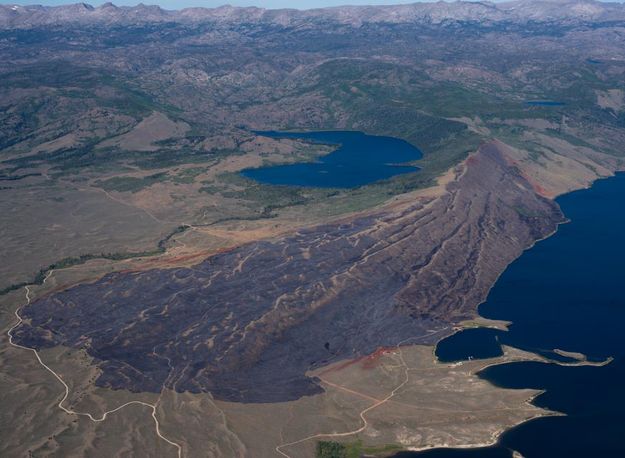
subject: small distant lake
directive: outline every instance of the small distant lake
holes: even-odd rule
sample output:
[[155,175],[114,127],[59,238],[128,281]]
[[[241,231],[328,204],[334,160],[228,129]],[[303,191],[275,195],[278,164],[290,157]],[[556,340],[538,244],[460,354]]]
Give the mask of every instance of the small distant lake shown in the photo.
[[442,361],[456,361],[497,356],[503,344],[538,353],[558,361],[569,362],[569,358],[552,353],[556,349],[585,353],[593,361],[615,358],[610,364],[600,367],[585,366],[577,367],[535,362],[507,363],[489,367],[479,373],[479,377],[503,388],[530,388],[546,391],[533,401],[535,405],[566,414],[558,417],[544,417],[524,423],[502,434],[497,444],[485,449],[440,449],[423,452],[406,452],[395,455],[396,458],[430,458],[513,457],[512,449],[520,452],[525,458],[554,458],[625,457],[625,282],[625,174],[599,181],[590,189],[573,192],[556,199],[571,222],[561,226],[555,235],[538,243],[507,268],[490,293],[487,301],[479,307],[480,314],[487,318],[512,322],[508,332],[491,329],[467,329],[439,342],[436,354]]
[[406,141],[392,137],[368,135],[361,132],[347,131],[293,132],[257,132],[258,135],[274,138],[286,138],[321,144],[336,145],[335,150],[313,162],[280,165],[241,170],[242,175],[262,183],[278,185],[287,185],[307,187],[338,188],[352,188],[368,184],[402,174],[416,172],[420,168],[404,164],[422,158],[421,151]]
[[525,101],[526,105],[535,106],[562,106],[566,104],[563,102],[547,100],[533,100],[531,101]]

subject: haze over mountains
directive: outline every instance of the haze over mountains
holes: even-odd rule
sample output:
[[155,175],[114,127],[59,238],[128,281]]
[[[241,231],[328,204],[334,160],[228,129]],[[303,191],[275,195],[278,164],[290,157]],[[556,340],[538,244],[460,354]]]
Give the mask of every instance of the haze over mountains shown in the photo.
[[177,11],[164,10],[158,6],[140,4],[134,7],[118,7],[111,3],[96,7],[83,3],[54,7],[34,6],[0,5],[0,28],[26,28],[38,26],[70,23],[95,24],[121,23],[128,24],[162,22],[191,23],[195,22],[240,23],[269,23],[284,26],[312,25],[315,21],[334,22],[358,27],[366,23],[421,23],[438,24],[448,22],[489,22],[493,23],[566,21],[573,23],[598,22],[611,22],[625,19],[625,8],[624,4],[582,0],[522,0],[502,3],[480,2],[453,2],[420,3],[390,6],[351,6],[306,10],[285,9],[273,10],[254,7],[240,7],[224,6],[216,8],[189,8]]

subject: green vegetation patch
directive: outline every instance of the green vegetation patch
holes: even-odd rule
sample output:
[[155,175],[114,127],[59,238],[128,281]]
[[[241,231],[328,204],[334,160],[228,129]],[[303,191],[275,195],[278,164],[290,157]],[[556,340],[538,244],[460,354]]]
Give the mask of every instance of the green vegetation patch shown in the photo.
[[156,183],[160,182],[167,181],[169,173],[163,172],[158,173],[143,177],[115,177],[105,180],[98,180],[95,184],[103,189],[107,191],[128,192],[135,193]]
[[182,225],[177,227],[165,237],[161,239],[155,249],[137,252],[100,253],[98,254],[91,253],[78,256],[68,257],[62,259],[39,270],[32,282],[24,282],[8,286],[0,291],[0,296],[19,289],[31,284],[42,285],[48,273],[52,270],[58,270],[74,266],[83,264],[91,260],[102,259],[117,261],[136,258],[154,256],[164,253],[173,237],[184,232],[191,227],[187,225]]
[[329,441],[321,441],[317,443],[316,452],[316,458],[348,458],[348,446],[337,442]]
[[340,190],[329,188],[310,188],[282,185],[272,185],[260,183],[236,173],[224,173],[219,176],[219,183],[224,187],[217,187],[213,184],[208,184],[200,189],[201,192],[213,193],[218,192],[224,197],[246,201],[248,206],[254,208],[258,212],[267,217],[271,217],[273,210],[316,202],[339,194]]
[[373,456],[382,456],[386,454],[402,450],[401,446],[392,444],[379,446],[364,446],[361,440],[349,443],[341,443],[333,441],[318,441],[316,449],[316,458],[359,458],[364,455]]
[[176,174],[173,178],[173,182],[179,184],[190,184],[194,183],[196,178],[200,175],[206,171],[206,168],[200,167],[195,167],[189,168],[183,170]]

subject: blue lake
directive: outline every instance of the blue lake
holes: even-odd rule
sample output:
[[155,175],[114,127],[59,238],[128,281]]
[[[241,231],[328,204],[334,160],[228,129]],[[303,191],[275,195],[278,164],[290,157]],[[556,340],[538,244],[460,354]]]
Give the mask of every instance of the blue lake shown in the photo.
[[288,138],[323,144],[336,145],[337,149],[314,162],[272,166],[250,169],[246,169],[241,172],[244,176],[266,184],[332,188],[354,188],[398,175],[419,171],[417,167],[402,164],[420,159],[422,155],[419,149],[400,139],[382,136],[374,136],[352,131],[324,131],[303,133],[291,132],[257,132],[257,134],[273,138]]
[[565,103],[556,101],[544,100],[536,100],[532,101],[528,101],[524,102],[528,105],[533,106],[561,106],[565,105]]
[[486,329],[470,329],[454,335],[438,343],[437,354],[441,360],[449,361],[494,356],[500,353],[499,343],[505,344],[551,356],[554,349],[582,352],[594,361],[613,356],[615,361],[603,367],[571,367],[535,362],[511,363],[488,367],[478,375],[500,387],[544,389],[545,393],[536,398],[534,404],[568,415],[563,417],[546,417],[527,422],[503,434],[496,446],[478,450],[435,450],[418,453],[402,453],[396,457],[512,457],[512,450],[519,451],[525,458],[540,457],[558,458],[625,457],[625,266],[625,174],[618,174],[615,178],[599,181],[591,189],[574,192],[557,199],[571,222],[560,227],[557,233],[526,252],[506,270],[490,293],[487,301],[479,309],[481,315],[488,318],[512,321],[509,332]]

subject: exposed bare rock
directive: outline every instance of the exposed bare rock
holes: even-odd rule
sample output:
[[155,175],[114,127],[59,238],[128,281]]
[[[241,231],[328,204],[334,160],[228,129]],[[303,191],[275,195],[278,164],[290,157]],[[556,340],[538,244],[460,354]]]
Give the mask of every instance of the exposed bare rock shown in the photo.
[[619,113],[625,109],[625,92],[621,89],[612,89],[604,91],[597,91],[597,104],[602,108],[611,110],[615,113]]
[[190,129],[189,125],[183,122],[177,122],[170,120],[165,114],[154,112],[139,123],[129,132],[101,143],[99,146],[104,147],[117,146],[132,151],[153,151],[159,148],[154,143],[173,138],[181,138]]

